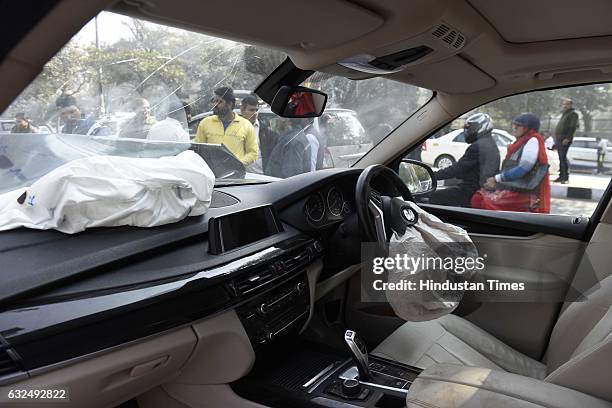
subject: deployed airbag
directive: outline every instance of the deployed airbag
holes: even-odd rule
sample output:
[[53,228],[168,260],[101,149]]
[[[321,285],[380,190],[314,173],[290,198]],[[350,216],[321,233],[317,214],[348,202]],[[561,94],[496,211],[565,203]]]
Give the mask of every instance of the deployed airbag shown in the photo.
[[395,313],[401,318],[408,321],[421,321],[432,320],[452,312],[458,305],[463,296],[465,288],[478,267],[478,252],[467,232],[461,228],[444,222],[425,211],[413,202],[406,202],[410,206],[406,210],[412,212],[412,225],[407,227],[404,232],[394,231],[389,244],[389,258],[400,260],[388,272],[388,282],[392,284],[387,286],[386,296]]
[[158,158],[132,158],[113,156],[94,156],[71,161],[55,169],[36,181],[30,186],[0,195],[0,231],[24,227],[36,229],[54,229],[66,233],[76,233],[92,227],[108,227],[125,225],[143,227],[151,227],[176,222],[188,216],[202,215],[208,210],[215,181],[213,172],[202,158],[192,151],[185,151],[177,155]]

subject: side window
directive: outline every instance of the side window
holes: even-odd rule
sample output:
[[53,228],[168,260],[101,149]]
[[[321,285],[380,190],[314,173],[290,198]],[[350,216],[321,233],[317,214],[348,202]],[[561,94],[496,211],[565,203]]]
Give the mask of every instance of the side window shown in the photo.
[[460,132],[453,140],[453,142],[464,143],[465,143],[465,136],[464,132]]
[[[612,172],[612,88],[611,84],[597,84],[534,92],[506,97],[481,106],[459,117],[412,150],[407,157],[420,160],[431,167],[437,175],[438,189],[427,198],[433,204],[502,211],[514,211],[575,216],[591,216],[609,183]],[[471,118],[475,126],[464,127],[468,118],[479,114],[478,120]],[[480,129],[480,123],[491,122]]]

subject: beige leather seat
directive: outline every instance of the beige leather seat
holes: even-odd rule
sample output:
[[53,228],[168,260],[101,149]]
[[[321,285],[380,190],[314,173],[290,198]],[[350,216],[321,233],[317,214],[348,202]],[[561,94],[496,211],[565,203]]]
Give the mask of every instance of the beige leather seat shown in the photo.
[[587,292],[585,301],[572,303],[563,311],[553,330],[544,361],[537,361],[515,350],[463,318],[451,315],[428,322],[408,322],[395,331],[374,350],[372,354],[415,366],[426,368],[438,363],[452,363],[500,370],[538,379],[575,389],[612,402],[612,297],[612,275]]

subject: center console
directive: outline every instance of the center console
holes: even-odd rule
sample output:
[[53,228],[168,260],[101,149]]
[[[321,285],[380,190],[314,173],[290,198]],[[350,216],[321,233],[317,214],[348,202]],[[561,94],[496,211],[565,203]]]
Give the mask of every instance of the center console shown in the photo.
[[405,407],[408,391],[421,372],[421,369],[376,356],[368,356],[364,343],[354,331],[349,330],[345,333],[346,353],[315,348],[300,347],[296,338],[286,344],[283,350],[283,342],[279,342],[277,346],[263,350],[264,354],[252,372],[232,385],[233,390],[242,397],[269,407],[351,407],[388,408]]
[[368,364],[369,374],[368,378],[364,379],[360,376],[360,372],[352,359],[346,361],[328,372],[318,374],[311,383],[305,383],[305,390],[311,397],[311,402],[322,407],[357,406],[361,407],[386,408],[405,407],[408,390],[422,370],[418,368],[405,365],[379,357],[371,357]]
[[257,297],[240,307],[236,311],[245,329],[254,349],[257,350],[262,346],[275,340],[279,337],[296,331],[303,327],[309,317],[310,309],[310,291],[306,272],[302,272],[279,286]]

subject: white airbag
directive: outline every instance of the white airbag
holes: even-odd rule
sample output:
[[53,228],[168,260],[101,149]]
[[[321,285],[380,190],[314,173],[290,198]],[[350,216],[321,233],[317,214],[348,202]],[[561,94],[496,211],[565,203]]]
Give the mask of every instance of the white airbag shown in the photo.
[[0,195],[0,231],[23,227],[37,229],[54,229],[66,233],[76,233],[92,227],[109,227],[126,225],[142,227],[151,227],[176,222],[186,217],[204,214],[209,208],[215,177],[212,171],[203,159],[192,151],[185,151],[175,156],[156,158],[131,158],[112,156],[99,156],[83,158],[71,161],[55,169],[36,181],[29,187],[23,188]]

